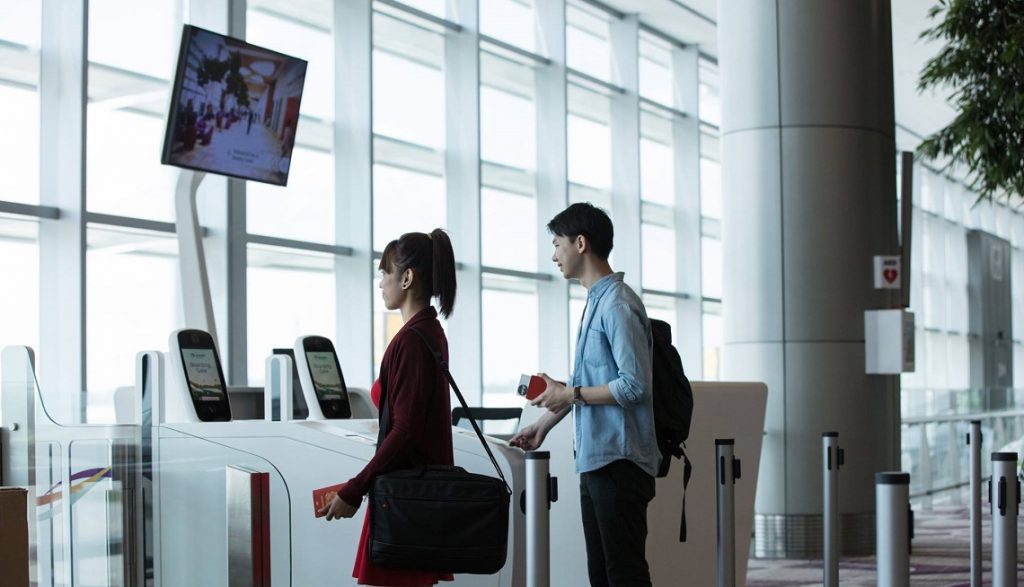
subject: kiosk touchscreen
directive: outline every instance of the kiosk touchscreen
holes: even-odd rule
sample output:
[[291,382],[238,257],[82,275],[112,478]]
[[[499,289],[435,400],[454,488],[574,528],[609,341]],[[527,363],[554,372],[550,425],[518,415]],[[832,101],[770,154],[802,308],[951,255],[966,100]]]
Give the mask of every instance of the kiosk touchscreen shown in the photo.
[[231,413],[222,369],[213,339],[208,333],[198,330],[186,329],[176,333],[176,342],[186,381],[197,417],[203,422],[224,421],[231,421]]
[[321,416],[325,419],[351,419],[351,408],[349,404],[347,389],[333,344],[324,336],[304,336],[297,339],[295,346],[296,364],[303,389],[313,389],[318,409],[322,413],[317,415],[311,402],[307,402],[311,420]]

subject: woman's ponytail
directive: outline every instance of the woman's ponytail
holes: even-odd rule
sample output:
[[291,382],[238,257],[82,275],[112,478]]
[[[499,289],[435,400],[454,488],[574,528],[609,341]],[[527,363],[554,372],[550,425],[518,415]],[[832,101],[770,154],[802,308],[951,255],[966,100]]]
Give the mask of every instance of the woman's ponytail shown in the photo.
[[439,313],[447,319],[453,311],[456,293],[456,271],[453,247],[447,233],[439,228],[435,228],[429,235],[432,245],[432,290],[431,295],[437,297],[439,302]]

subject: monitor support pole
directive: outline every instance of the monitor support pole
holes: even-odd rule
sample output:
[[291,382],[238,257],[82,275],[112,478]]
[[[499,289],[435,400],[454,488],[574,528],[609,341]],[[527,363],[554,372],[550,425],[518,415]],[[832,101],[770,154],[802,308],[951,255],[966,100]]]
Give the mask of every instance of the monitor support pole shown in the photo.
[[205,176],[205,172],[182,170],[178,178],[175,195],[175,207],[176,229],[179,252],[179,270],[185,323],[186,327],[204,330],[210,334],[216,345],[218,341],[204,250],[202,230],[198,220],[196,197],[198,188]]

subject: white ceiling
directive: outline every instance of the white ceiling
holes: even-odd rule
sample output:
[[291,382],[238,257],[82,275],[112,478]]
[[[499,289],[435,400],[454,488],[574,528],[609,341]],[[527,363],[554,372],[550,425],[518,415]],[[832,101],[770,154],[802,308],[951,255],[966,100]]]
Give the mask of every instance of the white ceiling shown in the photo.
[[[921,94],[917,91],[917,78],[926,61],[938,51],[939,44],[919,39],[920,33],[932,24],[927,15],[930,7],[936,4],[936,0],[891,0],[893,36],[894,84],[896,123],[902,128],[898,136],[899,148],[911,148],[916,145],[916,137],[926,136],[945,126],[954,116],[954,111],[944,98],[932,92]],[[641,22],[686,43],[696,43],[706,55],[717,57],[717,32],[714,23],[717,19],[718,0],[602,0],[605,4],[622,12],[639,14]]]

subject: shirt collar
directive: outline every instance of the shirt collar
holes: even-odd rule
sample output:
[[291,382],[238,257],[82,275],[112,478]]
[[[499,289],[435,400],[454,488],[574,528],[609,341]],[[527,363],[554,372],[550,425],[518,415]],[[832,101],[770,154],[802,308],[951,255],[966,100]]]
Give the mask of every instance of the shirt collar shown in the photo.
[[415,314],[403,325],[402,330],[412,327],[420,323],[436,319],[437,315],[436,309],[431,305],[429,305]]
[[599,298],[614,282],[622,282],[624,278],[624,272],[615,272],[601,278],[591,286],[588,292],[588,300]]

